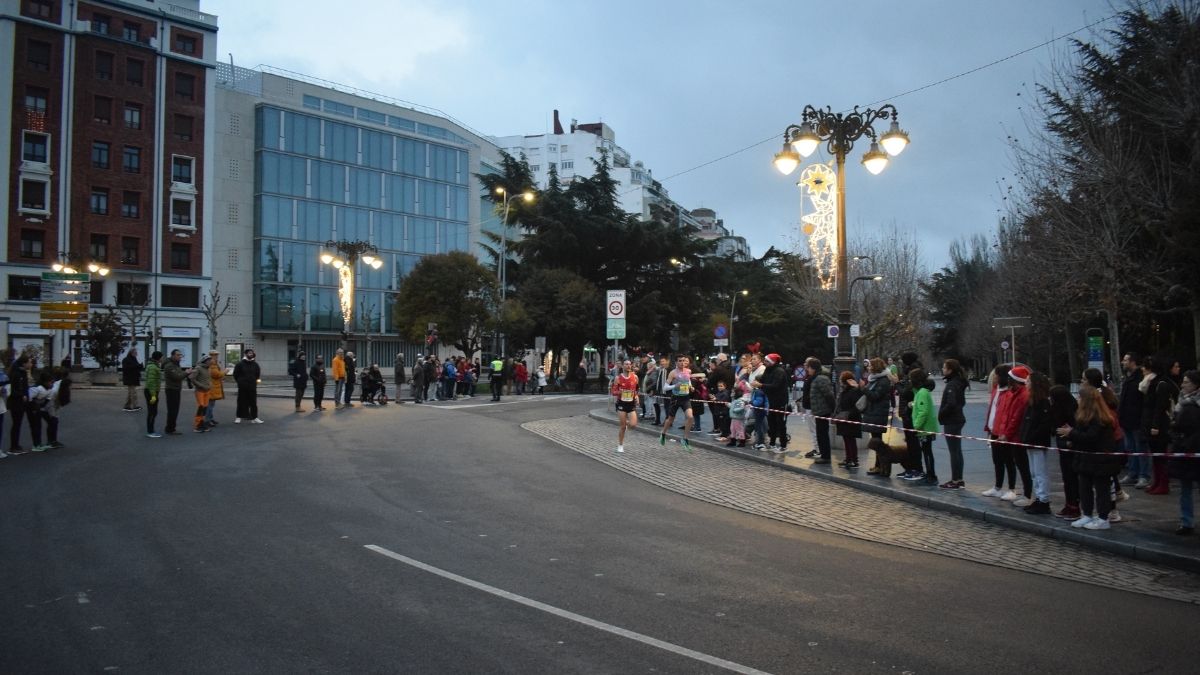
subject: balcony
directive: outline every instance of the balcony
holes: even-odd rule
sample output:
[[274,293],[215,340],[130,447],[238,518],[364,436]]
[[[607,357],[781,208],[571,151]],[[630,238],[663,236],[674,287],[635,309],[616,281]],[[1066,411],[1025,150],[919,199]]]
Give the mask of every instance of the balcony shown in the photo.
[[209,14],[176,5],[168,4],[161,7],[162,13],[172,15],[195,22],[211,26],[216,29],[218,18],[216,15]]

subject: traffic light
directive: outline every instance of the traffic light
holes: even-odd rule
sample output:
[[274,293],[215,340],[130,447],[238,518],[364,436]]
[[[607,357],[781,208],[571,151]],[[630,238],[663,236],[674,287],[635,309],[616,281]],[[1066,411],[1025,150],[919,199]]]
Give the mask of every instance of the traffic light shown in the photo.
[[161,341],[162,337],[162,330],[161,326],[156,326],[154,332],[154,339],[157,341]]

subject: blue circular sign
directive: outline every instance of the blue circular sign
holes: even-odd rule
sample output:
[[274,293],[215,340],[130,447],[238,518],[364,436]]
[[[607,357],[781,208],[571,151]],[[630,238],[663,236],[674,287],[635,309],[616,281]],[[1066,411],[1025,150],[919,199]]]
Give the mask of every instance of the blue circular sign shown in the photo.
[[726,326],[722,324],[718,324],[714,330],[714,337],[718,339],[722,339],[728,337],[728,330]]

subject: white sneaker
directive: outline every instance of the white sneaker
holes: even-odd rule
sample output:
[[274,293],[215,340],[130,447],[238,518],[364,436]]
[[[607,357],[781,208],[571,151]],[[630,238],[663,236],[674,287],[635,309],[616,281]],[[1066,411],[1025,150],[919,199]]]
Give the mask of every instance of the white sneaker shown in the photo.
[[1029,506],[1032,502],[1030,499],[1023,496],[1013,501],[1013,505],[1017,507],[1022,507]]
[[3,459],[8,457],[9,456],[8,453],[1,451],[0,452],[0,459]]
[[1117,509],[1113,508],[1110,512],[1108,519],[1108,523],[1117,523],[1122,521],[1122,517]]
[[254,418],[251,422],[251,423],[258,424],[262,424],[265,422],[259,418]]
[[1001,495],[1000,499],[1006,501],[1014,501],[1018,499],[1017,495],[1014,491],[1010,490]]
[[1135,489],[1143,489],[1149,487],[1150,483],[1149,479],[1143,477],[1139,477],[1134,485]]
[[982,496],[991,497],[999,497],[1004,493],[999,489],[994,487],[980,493]]
[[1071,527],[1076,528],[1081,528],[1086,527],[1092,522],[1093,518],[1090,516],[1085,515],[1080,518],[1076,520],[1071,523]]
[[162,438],[162,433],[152,432],[152,433],[145,434],[147,438]]
[[624,453],[624,446],[619,444],[617,447],[616,452],[619,453]]
[[1120,502],[1125,501],[1129,499],[1129,495],[1126,491],[1122,490],[1113,495],[1114,502]]
[[1096,518],[1082,527],[1091,530],[1107,530],[1111,528],[1109,521],[1101,518]]
[[239,417],[240,418],[235,418],[234,423],[236,424],[240,424],[242,421],[243,420]]

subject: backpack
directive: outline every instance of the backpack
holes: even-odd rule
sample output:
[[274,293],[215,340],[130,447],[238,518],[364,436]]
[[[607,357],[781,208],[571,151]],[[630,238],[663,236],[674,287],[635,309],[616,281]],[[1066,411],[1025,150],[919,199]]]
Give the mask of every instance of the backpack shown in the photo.
[[765,392],[760,388],[753,389],[751,397],[751,405],[758,408],[766,407],[767,403],[767,398]]
[[730,407],[730,417],[734,419],[744,419],[746,415],[746,402],[743,397],[738,397],[731,402]]

